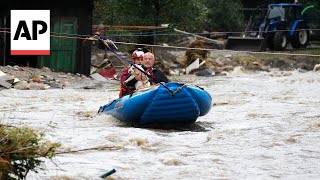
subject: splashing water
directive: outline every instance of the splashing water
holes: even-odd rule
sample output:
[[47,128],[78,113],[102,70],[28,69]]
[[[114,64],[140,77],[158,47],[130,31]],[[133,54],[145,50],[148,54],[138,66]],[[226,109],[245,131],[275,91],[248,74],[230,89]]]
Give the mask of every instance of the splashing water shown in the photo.
[[99,176],[114,168],[117,172],[111,175],[116,179],[265,179],[320,179],[320,103],[319,92],[320,78],[319,73],[313,72],[301,73],[297,71],[285,72],[276,71],[272,72],[248,73],[237,71],[226,76],[198,77],[192,75],[170,77],[171,80],[201,86],[212,95],[214,105],[209,114],[197,120],[196,125],[203,127],[204,131],[147,129],[128,127],[110,116],[96,114],[99,107],[109,102],[118,96],[118,91],[111,91],[117,87],[111,87],[92,90],[76,89],[50,90],[40,91],[6,90],[0,91],[1,101],[0,115],[2,123],[27,125],[45,132],[46,138],[62,144],[60,151],[65,153],[57,154],[53,161],[45,160],[44,170],[40,170],[38,174],[29,172],[28,179],[100,179]]

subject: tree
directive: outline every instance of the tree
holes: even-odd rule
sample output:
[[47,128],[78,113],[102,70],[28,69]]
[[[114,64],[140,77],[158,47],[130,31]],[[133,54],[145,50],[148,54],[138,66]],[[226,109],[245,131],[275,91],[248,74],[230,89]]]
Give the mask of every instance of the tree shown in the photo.
[[[94,0],[93,24],[124,25],[149,25],[149,26],[165,24],[170,24],[179,29],[191,32],[200,32],[204,30],[213,31],[234,31],[243,30],[245,25],[244,18],[245,11],[241,11],[245,8],[253,8],[273,3],[293,3],[295,0],[263,0],[259,1],[253,0],[192,0],[185,1],[177,0],[98,0]],[[319,7],[320,1],[316,0],[299,0],[299,3],[302,3],[306,5],[315,5]]]
[[244,26],[244,19],[242,11],[241,13],[242,4],[240,0],[223,0],[225,1],[217,0],[207,0],[207,4],[209,11],[208,17],[209,21],[207,29],[211,31],[220,31],[218,30],[231,31],[242,30]]
[[138,0],[123,0],[119,1],[113,0],[94,0],[93,24],[98,24],[100,23],[112,25],[142,25],[157,26],[163,24],[172,24],[176,27],[186,30],[196,30],[203,27],[203,25],[206,20],[207,9],[205,5],[206,0],[191,0],[187,1],[175,0]]
[[199,30],[203,30],[208,20],[207,15],[209,11],[206,5],[207,0],[191,0],[187,1],[175,0],[174,1],[166,0],[168,2],[163,2],[162,6],[161,15],[162,22],[172,24],[179,29],[180,29],[191,32],[199,32]]

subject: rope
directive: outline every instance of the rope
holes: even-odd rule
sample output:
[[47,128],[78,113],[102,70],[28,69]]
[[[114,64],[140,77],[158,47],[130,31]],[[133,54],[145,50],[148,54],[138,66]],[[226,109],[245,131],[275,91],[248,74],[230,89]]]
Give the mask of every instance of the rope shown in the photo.
[[[157,36],[193,36],[190,34],[182,34],[174,33],[158,34],[152,33],[146,34],[148,33],[142,34],[144,33],[140,33],[138,34],[119,35],[115,35],[111,34],[110,37],[140,37]],[[241,31],[227,32],[229,31],[221,32],[216,32],[212,31],[214,32],[204,33],[191,33],[194,35],[203,35],[220,34],[235,34],[252,33],[258,33],[261,31],[244,31],[246,32]],[[262,31],[266,33],[269,32],[289,32],[292,30],[276,30],[274,31]],[[293,30],[293,32],[303,30],[320,31],[320,29],[301,29],[297,30]]]
[[[170,30],[168,29],[163,29],[161,30],[156,30],[152,32],[139,33],[127,35],[121,35],[115,34],[117,35],[111,34],[110,33],[110,37],[121,37],[134,36],[157,36],[186,36],[188,34],[174,33],[168,33],[160,34],[155,32],[161,32]],[[210,31],[212,32],[204,33],[193,33],[191,34],[200,35],[221,34],[240,34],[245,33],[242,31]],[[61,35],[73,36],[82,37],[87,37],[91,35],[84,35],[74,34],[64,33],[50,32],[51,34],[56,35],[56,34]],[[292,30],[275,30],[273,31],[263,31],[266,32],[287,32]],[[301,29],[297,30],[293,30],[294,32],[296,31],[305,30],[316,31],[320,31],[320,29]],[[257,30],[258,31],[247,31],[245,32],[251,33],[261,32]],[[5,29],[10,30],[10,28],[0,28],[0,30]],[[102,36],[100,37],[106,38],[106,36]]]
[[[167,46],[160,45],[144,44],[134,43],[122,42],[112,41],[116,44],[132,45],[143,46],[155,47],[168,48],[176,49],[191,50],[204,50],[211,51],[228,52],[241,53],[254,54],[258,54],[277,55],[298,56],[315,57],[320,57],[320,54],[308,54],[296,53],[276,52],[262,52],[246,51],[232,50],[222,49],[224,50],[219,49],[201,48],[194,48],[177,46],[173,46],[165,45]],[[97,41],[97,39],[94,39],[88,35],[70,34],[64,33],[60,33],[66,35],[49,35],[56,38],[65,38],[74,39],[89,40],[93,40]],[[0,31],[0,32],[9,33],[11,33],[8,31]],[[107,36],[100,36],[101,38],[105,38]],[[151,36],[159,35],[160,34],[155,34]],[[218,32],[221,33],[227,33],[225,32]],[[54,33],[52,34],[58,34],[56,33],[52,32]],[[316,29],[316,30],[320,30],[320,29]]]
[[183,88],[187,86],[185,83],[184,85],[176,89],[173,93],[173,95],[177,93],[178,92],[180,92]]
[[[228,52],[253,54],[258,54],[277,55],[296,56],[318,57],[320,57],[320,53],[319,55],[315,54],[309,54],[295,53],[277,52],[262,52],[246,51],[232,50],[222,49],[224,50],[219,49],[201,48],[194,48],[177,46],[173,46],[165,45],[167,46],[160,45],[144,44],[134,43],[122,42],[112,41],[116,44],[132,45],[139,46],[155,47],[166,48],[180,49],[187,50],[202,50],[211,51]],[[88,40],[92,40],[93,39],[87,38],[73,37],[76,38]],[[139,35],[142,36],[155,36],[160,34],[155,34],[153,35]],[[68,37],[66,36],[58,36],[61,37]],[[225,32],[218,32],[221,33],[227,33]],[[102,37],[107,37],[105,36],[99,36]],[[282,30],[285,31],[289,31],[287,30]],[[119,56],[116,56],[120,59],[122,59],[118,57]],[[316,29],[316,30],[320,30],[320,29]],[[133,36],[135,35],[130,35]],[[128,61],[127,62],[130,64]]]
[[3,30],[5,31],[0,31],[1,32],[8,33],[12,33],[9,31]]
[[[187,86],[189,86],[189,84],[183,84],[183,85],[176,89],[176,90],[172,92],[172,96],[179,92],[184,88]],[[196,85],[196,87],[201,88],[199,89],[203,90],[205,89],[201,87]]]
[[154,47],[171,48],[175,49],[194,50],[201,50],[214,51],[231,52],[243,53],[254,54],[261,54],[276,55],[280,55],[297,56],[301,56],[316,57],[320,57],[320,53],[319,55],[309,54],[303,54],[291,53],[273,52],[259,52],[247,51],[229,50],[224,49],[224,50],[217,49],[201,48],[195,48],[185,47],[173,46],[165,45],[167,46],[160,45],[142,44],[133,43],[121,42],[116,42],[116,41],[113,43],[117,44],[134,45],[147,46]]
[[91,39],[89,38],[85,38],[73,36],[63,36],[59,35],[61,36],[55,35],[50,35],[51,37],[60,38],[73,39],[89,40]]
[[[136,68],[137,69],[142,73],[146,75],[148,77],[154,80],[155,80],[154,77],[153,77],[149,74],[139,68],[134,64],[130,63],[127,59],[116,52],[106,44],[106,43],[101,37],[96,35],[95,38],[97,38],[97,40],[105,45],[108,50],[109,50],[115,54],[116,56],[125,61],[129,64]],[[171,95],[173,96],[172,91],[171,89],[170,89],[161,82],[158,83],[163,86],[170,94]]]

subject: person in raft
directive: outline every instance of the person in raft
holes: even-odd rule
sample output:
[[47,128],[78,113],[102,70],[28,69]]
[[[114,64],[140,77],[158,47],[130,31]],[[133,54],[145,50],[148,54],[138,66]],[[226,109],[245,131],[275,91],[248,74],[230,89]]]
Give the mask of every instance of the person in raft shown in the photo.
[[[120,87],[121,85],[119,96],[120,98],[126,95],[133,93],[133,92],[136,88],[135,87],[135,83],[138,81],[132,82],[130,82],[132,79],[131,73],[133,74],[134,70],[133,71],[134,67],[133,66],[130,66],[126,67],[122,70],[120,80]],[[133,52],[131,58],[133,63],[137,65],[141,65],[145,62],[143,61],[144,53],[142,49],[139,48]],[[128,77],[130,77],[131,75],[131,78]],[[130,83],[128,84],[129,81]]]
[[[130,93],[127,94],[130,94],[134,92],[134,91],[139,89],[148,87],[151,85],[155,85],[161,82],[165,83],[170,82],[170,81],[162,71],[158,69],[154,66],[155,60],[154,54],[150,52],[148,52],[143,55],[143,61],[140,61],[140,64],[136,64],[134,65],[138,68],[134,68],[134,71],[131,71],[132,72],[134,72],[134,76],[135,78],[128,76],[124,83],[126,87],[130,87]],[[150,78],[147,76],[142,72],[144,69],[144,72],[148,73]],[[120,97],[124,96],[124,93],[120,91]],[[130,72],[129,68],[128,72]]]
[[146,72],[153,78],[149,78],[149,82],[153,85],[157,84],[161,82],[168,83],[166,82],[170,82],[170,81],[164,73],[159,69],[154,66],[155,62],[155,57],[153,53],[149,52],[146,52],[143,58],[144,61],[145,71]]

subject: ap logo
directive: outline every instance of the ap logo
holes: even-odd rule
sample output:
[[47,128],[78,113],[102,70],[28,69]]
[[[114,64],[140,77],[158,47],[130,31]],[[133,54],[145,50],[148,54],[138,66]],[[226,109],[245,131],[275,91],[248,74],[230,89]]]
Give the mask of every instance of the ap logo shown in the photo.
[[11,55],[50,55],[50,10],[11,10]]

